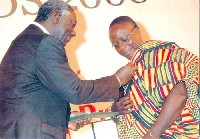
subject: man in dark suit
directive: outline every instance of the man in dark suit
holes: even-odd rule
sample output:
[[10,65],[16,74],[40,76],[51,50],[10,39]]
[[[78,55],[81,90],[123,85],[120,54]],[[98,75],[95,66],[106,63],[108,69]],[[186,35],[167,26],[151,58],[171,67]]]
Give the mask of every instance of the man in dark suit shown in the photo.
[[69,103],[78,104],[89,103],[103,101],[119,100],[119,87],[129,82],[134,74],[136,68],[132,64],[128,64],[117,71],[114,75],[94,80],[80,80],[78,76],[70,69],[64,47],[75,35],[74,26],[75,28],[77,22],[75,13],[69,5],[60,0],[50,0],[42,5],[39,10],[38,14],[34,23],[30,25],[20,34],[16,38],[12,43],[2,61],[0,68],[0,138],[11,139],[15,138],[24,139],[49,139],[53,138],[64,139],[66,138],[66,130],[68,121],[70,114],[70,108]]

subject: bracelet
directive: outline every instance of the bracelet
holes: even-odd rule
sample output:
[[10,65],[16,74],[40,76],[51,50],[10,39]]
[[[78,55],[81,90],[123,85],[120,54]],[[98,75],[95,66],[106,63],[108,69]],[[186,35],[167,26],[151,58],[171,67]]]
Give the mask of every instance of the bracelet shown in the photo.
[[155,139],[151,133],[149,129],[149,131],[150,137],[153,139]]
[[121,88],[121,82],[118,76],[115,75],[119,83],[119,84]]

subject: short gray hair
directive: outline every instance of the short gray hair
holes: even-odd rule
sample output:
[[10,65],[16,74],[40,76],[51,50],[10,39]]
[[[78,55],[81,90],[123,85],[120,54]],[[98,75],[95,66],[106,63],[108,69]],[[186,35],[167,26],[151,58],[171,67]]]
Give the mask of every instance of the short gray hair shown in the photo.
[[39,9],[37,17],[36,17],[35,21],[44,21],[48,19],[52,14],[53,12],[57,10],[61,14],[60,17],[62,18],[68,15],[69,13],[69,12],[73,11],[73,8],[65,2],[62,0],[49,0],[43,4]]

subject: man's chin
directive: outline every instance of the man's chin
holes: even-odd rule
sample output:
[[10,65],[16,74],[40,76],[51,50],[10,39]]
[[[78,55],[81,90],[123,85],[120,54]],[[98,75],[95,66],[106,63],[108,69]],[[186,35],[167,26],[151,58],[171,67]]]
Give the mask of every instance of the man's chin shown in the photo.
[[62,43],[65,45],[65,46],[71,41],[66,41]]
[[71,39],[69,40],[65,39],[67,40],[61,41],[64,46],[65,46],[69,43]]
[[67,38],[63,41],[63,45],[64,43],[65,45],[70,42],[71,38]]

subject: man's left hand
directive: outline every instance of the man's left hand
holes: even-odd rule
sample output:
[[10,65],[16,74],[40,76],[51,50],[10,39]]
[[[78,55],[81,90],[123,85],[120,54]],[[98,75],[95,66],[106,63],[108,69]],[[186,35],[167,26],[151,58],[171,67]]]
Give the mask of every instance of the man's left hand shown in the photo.
[[[71,130],[76,131],[81,128],[85,126],[84,125],[90,124],[91,118],[86,118],[88,119],[80,120],[68,123],[68,128]],[[84,114],[86,113],[74,111],[72,112],[71,113],[70,117],[72,117]]]

